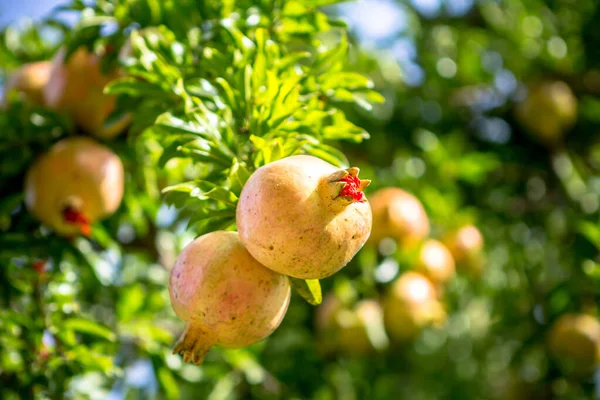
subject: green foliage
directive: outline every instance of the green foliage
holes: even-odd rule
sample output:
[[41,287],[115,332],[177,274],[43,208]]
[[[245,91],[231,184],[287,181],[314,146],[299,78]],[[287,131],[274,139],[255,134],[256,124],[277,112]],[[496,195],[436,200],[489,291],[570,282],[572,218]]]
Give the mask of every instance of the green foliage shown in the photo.
[[[405,16],[395,35],[367,44],[334,15],[345,13],[359,29],[364,22],[346,11],[361,4],[335,6],[336,0],[98,0],[94,3],[73,0],[36,25],[6,27],[0,34],[0,65],[5,78],[23,63],[51,58],[62,45],[71,53],[83,45],[103,55],[104,68],[120,66],[124,76],[108,85],[104,92],[120,96],[111,120],[129,112],[134,119],[126,134],[106,144],[122,158],[127,172],[125,200],[116,214],[94,225],[94,236],[67,241],[40,225],[23,207],[23,179],[34,159],[63,137],[83,134],[68,117],[10,95],[8,108],[0,113],[0,398],[10,398],[135,398],[278,399],[370,399],[592,398],[599,388],[592,377],[567,376],[548,352],[546,338],[553,321],[564,312],[596,312],[600,275],[599,184],[600,169],[598,68],[600,59],[597,25],[600,9],[594,1],[478,1],[461,14],[452,13],[449,0],[434,14],[419,13],[418,2],[386,2]],[[350,265],[323,282],[293,280],[296,292],[282,326],[267,340],[244,350],[213,349],[202,367],[186,365],[170,350],[182,327],[170,308],[168,290],[169,269],[179,251],[195,237],[215,229],[234,229],[236,204],[244,184],[256,167],[295,154],[311,154],[340,166],[359,165],[362,176],[374,180],[369,190],[398,185],[421,199],[432,222],[432,237],[441,238],[465,223],[476,223],[486,239],[485,262],[481,279],[462,272],[445,287],[444,300],[449,317],[445,326],[426,328],[411,343],[364,357],[321,354],[313,320],[316,305],[332,290],[351,302],[384,296],[393,278],[414,267],[414,258],[389,243],[364,248]],[[579,100],[578,123],[555,148],[544,147],[516,121],[513,110],[530,82],[561,79],[569,84]],[[65,14],[80,16],[73,28],[62,21]],[[45,266],[41,274],[32,267],[41,260]],[[359,12],[366,21],[368,4]]]

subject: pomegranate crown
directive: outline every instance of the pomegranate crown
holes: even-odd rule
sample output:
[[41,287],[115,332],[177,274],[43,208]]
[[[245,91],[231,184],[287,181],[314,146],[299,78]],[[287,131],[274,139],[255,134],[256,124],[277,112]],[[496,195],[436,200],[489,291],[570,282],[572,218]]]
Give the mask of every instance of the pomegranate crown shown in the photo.
[[363,191],[371,182],[370,180],[361,180],[358,176],[360,169],[355,167],[353,167],[346,169],[337,171],[329,177],[329,182],[333,183],[335,188],[335,193],[334,198],[343,198],[351,201],[352,202],[365,202],[366,198]]
[[89,237],[91,234],[91,222],[87,216],[83,212],[79,211],[76,207],[69,205],[64,208],[62,212],[63,217],[64,221],[68,223],[77,225],[82,234]]

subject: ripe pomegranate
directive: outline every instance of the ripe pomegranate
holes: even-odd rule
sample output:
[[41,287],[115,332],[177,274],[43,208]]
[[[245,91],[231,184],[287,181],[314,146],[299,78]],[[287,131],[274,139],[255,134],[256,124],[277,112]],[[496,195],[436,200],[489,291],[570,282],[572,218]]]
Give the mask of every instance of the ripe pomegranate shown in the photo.
[[406,191],[396,188],[384,188],[373,194],[370,199],[373,215],[373,229],[369,242],[377,244],[382,239],[386,237],[390,237],[396,240],[401,247],[411,247],[423,240],[429,233],[429,223],[427,215],[420,201],[415,197]]
[[101,139],[112,139],[124,130],[130,121],[130,116],[126,115],[109,126],[105,124],[107,118],[115,108],[115,97],[103,93],[104,87],[113,80],[121,76],[121,72],[116,69],[106,74],[102,71],[101,62],[102,58],[95,54],[89,53],[84,47],[80,48],[65,62],[66,49],[61,49],[53,59],[49,81],[44,90],[44,98],[47,105],[51,108],[69,114],[75,122],[79,126],[85,131]]
[[251,255],[268,268],[285,275],[303,279],[320,279],[332,275],[348,263],[367,240],[371,227],[371,210],[362,190],[371,182],[358,179],[358,168],[339,169],[316,157],[302,155],[289,157],[266,165],[254,172],[242,190],[237,209],[237,224],[241,239]]
[[438,301],[435,286],[424,276],[415,272],[406,272],[395,281],[383,301],[384,319],[385,326],[390,338],[398,342],[406,341],[415,337],[424,326],[431,325],[436,325],[444,323],[446,319],[446,314],[442,304]]
[[22,93],[25,98],[35,104],[43,104],[43,89],[49,79],[51,68],[51,63],[47,61],[41,61],[26,64],[22,66],[9,77],[4,87],[4,96],[2,100],[2,107],[6,106],[7,97],[11,91]]
[[182,354],[185,362],[193,361],[198,366],[203,360],[204,356],[213,345],[234,348],[249,346],[269,336],[281,323],[289,304],[291,291],[288,278],[266,268],[253,258],[244,247],[237,232],[216,231],[197,238],[184,249],[178,257],[171,274],[169,290],[172,307],[178,317],[187,322],[186,328],[175,346],[174,353]]
[[317,309],[316,314],[315,326],[319,336],[319,345],[326,352],[332,352],[336,351],[348,356],[362,356],[367,355],[378,349],[382,349],[387,346],[388,340],[383,327],[383,312],[380,304],[375,300],[363,300],[357,303],[354,308],[344,305],[337,296],[329,294]]
[[562,138],[568,129],[572,127],[576,121],[577,117],[577,99],[568,85],[561,81],[556,81],[552,82],[546,82],[530,86],[528,95],[526,99],[516,107],[516,116],[523,126],[536,138],[540,141],[547,144],[554,144]]
[[572,314],[568,313],[561,316],[556,320],[550,330],[548,338],[548,342],[551,354],[555,357],[561,367],[567,374],[574,375],[586,375],[592,372],[598,364],[600,357],[600,323],[596,317],[585,314]]
[[89,236],[91,223],[113,213],[119,206],[123,196],[124,184],[124,171],[120,158],[106,147],[97,143],[91,139],[83,137],[74,137],[62,140],[54,145],[48,152],[40,157],[30,168],[27,174],[25,184],[25,203],[30,212],[40,220],[61,235],[72,236],[80,232]]
[[482,261],[483,238],[479,230],[473,225],[466,225],[449,235],[444,241],[445,244],[450,251],[458,267],[461,267],[466,270],[472,272],[479,272]]
[[451,253],[450,252],[447,247],[437,240],[429,239],[423,245],[420,250],[416,268],[420,272],[424,274],[436,284],[442,284],[446,282],[455,275],[455,263]]

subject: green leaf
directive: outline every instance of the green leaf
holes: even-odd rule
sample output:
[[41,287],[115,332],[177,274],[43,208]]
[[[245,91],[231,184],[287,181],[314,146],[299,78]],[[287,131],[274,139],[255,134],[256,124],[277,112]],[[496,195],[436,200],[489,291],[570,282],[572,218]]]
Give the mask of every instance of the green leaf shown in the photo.
[[306,280],[289,277],[290,281],[292,285],[301,296],[310,304],[315,306],[321,304],[322,300],[322,293],[320,284],[318,280]]
[[596,224],[591,222],[585,221],[581,221],[577,226],[577,231],[581,234],[591,243],[598,249],[600,249],[600,227]]
[[138,313],[143,306],[146,298],[143,284],[139,284],[122,289],[120,298],[117,304],[117,313],[119,316],[121,321],[129,321]]
[[175,400],[180,398],[179,390],[179,386],[171,370],[164,366],[163,366],[158,369],[157,377],[161,387],[164,391],[167,399],[171,399]]
[[151,83],[140,81],[134,78],[126,77],[111,82],[104,88],[104,92],[108,94],[125,94],[133,97],[150,96],[164,96],[170,94],[164,91],[161,87]]
[[94,321],[81,318],[72,318],[65,321],[63,325],[62,329],[72,330],[81,333],[86,334],[103,338],[111,342],[116,342],[116,334],[108,328]]
[[321,89],[324,91],[331,90],[338,88],[342,88],[350,90],[363,89],[369,89],[373,87],[372,81],[366,76],[362,74],[354,72],[335,72],[337,73],[323,74],[318,77],[318,81],[321,85]]
[[314,156],[322,159],[336,166],[341,167],[348,167],[349,162],[344,154],[339,150],[327,145],[319,144],[318,146],[310,147],[306,150],[307,153]]

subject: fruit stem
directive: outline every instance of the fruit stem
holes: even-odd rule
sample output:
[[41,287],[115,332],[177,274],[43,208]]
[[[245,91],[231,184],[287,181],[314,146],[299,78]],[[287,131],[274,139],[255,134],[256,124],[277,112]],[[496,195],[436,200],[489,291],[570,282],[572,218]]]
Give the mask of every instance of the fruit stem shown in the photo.
[[91,227],[90,220],[81,212],[77,210],[71,206],[67,206],[63,211],[63,217],[66,222],[76,224],[79,228],[81,233],[85,236],[90,236],[91,232]]
[[173,354],[182,354],[185,363],[191,362],[190,361],[197,365],[201,365],[206,354],[215,343],[215,341],[211,334],[204,330],[199,326],[191,323],[187,323],[185,328],[175,345],[173,352]]

